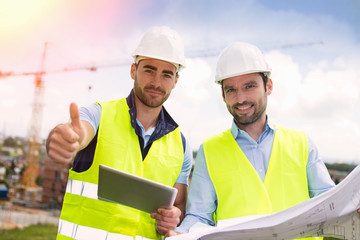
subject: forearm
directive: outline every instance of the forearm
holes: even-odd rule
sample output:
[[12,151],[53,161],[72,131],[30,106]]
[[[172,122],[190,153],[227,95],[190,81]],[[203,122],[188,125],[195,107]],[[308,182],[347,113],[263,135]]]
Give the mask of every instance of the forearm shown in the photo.
[[85,148],[90,143],[94,136],[94,130],[92,126],[89,122],[85,121],[81,121],[84,128],[84,136],[79,143],[79,147],[78,151],[79,151]]
[[180,209],[181,213],[180,218],[180,222],[184,219],[185,215],[186,201],[188,193],[188,189],[187,185],[178,183],[176,183],[175,182],[174,187],[178,189],[177,197],[176,198],[174,204],[174,206]]
[[215,224],[213,217],[215,211],[217,206],[217,196],[214,187],[207,170],[204,154],[202,147],[200,147],[196,160],[195,167],[190,186],[186,206],[186,215],[183,221],[180,226],[175,230],[180,233],[181,231],[188,232],[189,230],[195,223],[200,222],[209,225],[214,226]]

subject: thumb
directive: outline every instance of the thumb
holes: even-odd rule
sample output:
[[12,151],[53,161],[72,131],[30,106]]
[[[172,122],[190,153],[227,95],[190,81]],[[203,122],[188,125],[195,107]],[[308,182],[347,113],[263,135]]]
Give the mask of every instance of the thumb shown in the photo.
[[70,106],[70,111],[71,123],[72,127],[76,130],[76,133],[81,127],[80,120],[79,111],[78,107],[76,103],[71,103]]

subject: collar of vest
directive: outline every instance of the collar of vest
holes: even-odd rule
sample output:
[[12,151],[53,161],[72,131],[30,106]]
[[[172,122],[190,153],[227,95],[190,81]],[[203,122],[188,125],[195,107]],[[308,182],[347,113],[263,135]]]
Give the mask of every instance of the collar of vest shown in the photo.
[[[160,112],[160,114],[159,119],[156,126],[154,133],[152,135],[152,141],[159,139],[168,133],[174,130],[179,126],[166,110],[163,105]],[[132,126],[135,130],[136,134],[141,137],[141,130],[136,121],[137,112],[135,102],[135,98],[133,88],[126,100],[129,107],[129,113],[132,121],[131,122]]]

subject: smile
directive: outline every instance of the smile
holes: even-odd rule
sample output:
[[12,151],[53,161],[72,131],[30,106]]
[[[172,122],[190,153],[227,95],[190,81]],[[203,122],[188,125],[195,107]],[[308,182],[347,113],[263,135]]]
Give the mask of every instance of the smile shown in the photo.
[[252,104],[249,104],[245,105],[238,105],[233,107],[235,110],[241,113],[248,113],[253,106]]

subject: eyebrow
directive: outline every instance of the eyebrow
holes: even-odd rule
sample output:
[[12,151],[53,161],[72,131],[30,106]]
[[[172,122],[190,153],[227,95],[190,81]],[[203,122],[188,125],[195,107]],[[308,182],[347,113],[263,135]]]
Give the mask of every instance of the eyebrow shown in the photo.
[[157,68],[151,65],[144,65],[143,69],[144,68],[148,68],[156,71],[157,69]]
[[[159,70],[154,66],[150,65],[146,65],[142,68],[147,68],[155,71]],[[162,73],[169,74],[173,76],[174,74],[174,72],[170,70],[163,70]]]
[[169,74],[173,76],[174,74],[174,72],[170,70],[163,70],[162,73]]
[[[254,80],[249,80],[251,81],[246,82],[243,84],[241,85],[244,86],[251,85],[252,84],[257,85],[258,83]],[[235,88],[235,86],[233,85],[224,85],[223,83],[223,88],[226,89],[231,88]]]
[[253,80],[250,81],[245,83],[244,85],[248,85],[253,84],[257,85],[258,84],[257,81]]

